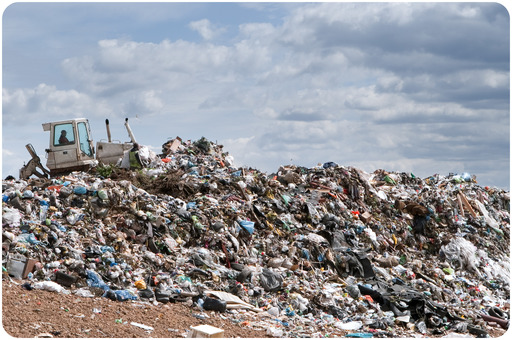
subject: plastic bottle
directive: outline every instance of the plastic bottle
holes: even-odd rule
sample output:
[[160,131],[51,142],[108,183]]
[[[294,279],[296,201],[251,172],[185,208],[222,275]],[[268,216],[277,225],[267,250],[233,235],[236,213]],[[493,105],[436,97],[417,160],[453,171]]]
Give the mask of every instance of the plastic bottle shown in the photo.
[[202,310],[203,310],[204,302],[205,301],[201,298],[200,297],[197,301],[197,306]]
[[[41,205],[40,209],[39,218],[40,216],[40,221],[44,223],[46,220],[47,216],[48,206],[46,205]],[[41,202],[43,202],[42,200]]]

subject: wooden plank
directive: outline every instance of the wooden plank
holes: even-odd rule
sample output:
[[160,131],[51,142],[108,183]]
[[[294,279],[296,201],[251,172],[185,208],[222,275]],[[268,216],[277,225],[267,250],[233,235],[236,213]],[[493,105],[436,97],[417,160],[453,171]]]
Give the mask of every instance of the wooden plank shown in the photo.
[[464,194],[463,193],[459,193],[461,199],[464,206],[475,219],[477,216],[477,215],[473,209],[471,205]]
[[457,199],[460,213],[462,217],[465,217],[464,212],[464,208],[462,203],[462,199],[460,193],[457,194]]

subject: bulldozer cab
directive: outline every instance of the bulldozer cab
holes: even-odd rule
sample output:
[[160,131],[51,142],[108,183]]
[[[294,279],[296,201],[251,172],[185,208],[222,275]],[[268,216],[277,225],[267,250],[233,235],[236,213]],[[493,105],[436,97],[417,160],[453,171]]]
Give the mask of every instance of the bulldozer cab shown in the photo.
[[48,149],[46,149],[47,155],[47,161],[46,165],[52,175],[65,172],[86,170],[97,163],[94,158],[94,152],[88,119],[83,118],[47,123],[43,123],[43,131],[50,131],[50,144]]
[[[75,119],[54,122],[42,123],[43,130],[50,132],[50,139],[49,148],[45,149],[47,161],[46,166],[48,170],[41,164],[40,159],[31,143],[26,145],[26,147],[32,157],[20,170],[20,178],[26,179],[33,175],[42,178],[46,178],[67,173],[74,171],[87,171],[101,163],[104,164],[121,164],[127,153],[133,146],[135,142],[135,138],[128,123],[128,118],[125,118],[125,126],[132,141],[123,143],[119,141],[115,142],[111,141],[108,118],[106,122],[108,141],[98,141],[95,152],[93,144],[89,123],[86,118],[79,118]],[[38,171],[40,169],[42,173]]]

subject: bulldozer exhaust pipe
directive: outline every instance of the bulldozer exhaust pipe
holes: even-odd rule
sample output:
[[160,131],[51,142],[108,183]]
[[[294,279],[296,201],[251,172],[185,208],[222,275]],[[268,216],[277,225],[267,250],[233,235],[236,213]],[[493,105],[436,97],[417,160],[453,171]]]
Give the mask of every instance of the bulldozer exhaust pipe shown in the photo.
[[136,140],[128,123],[128,118],[125,118],[125,126],[131,139],[132,143],[136,143]]
[[105,120],[107,133],[108,141],[110,144],[111,142],[111,134],[109,124],[109,120],[107,119]]

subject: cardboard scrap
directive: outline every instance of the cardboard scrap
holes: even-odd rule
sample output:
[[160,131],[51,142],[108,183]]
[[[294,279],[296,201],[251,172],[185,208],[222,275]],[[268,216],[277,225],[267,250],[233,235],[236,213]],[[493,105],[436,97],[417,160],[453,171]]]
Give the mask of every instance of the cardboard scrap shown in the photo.
[[224,338],[224,330],[210,325],[200,325],[198,326],[191,326],[192,332],[190,332],[188,337],[191,338]]

